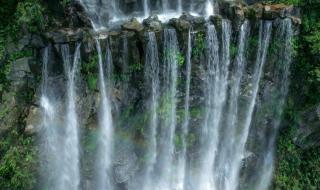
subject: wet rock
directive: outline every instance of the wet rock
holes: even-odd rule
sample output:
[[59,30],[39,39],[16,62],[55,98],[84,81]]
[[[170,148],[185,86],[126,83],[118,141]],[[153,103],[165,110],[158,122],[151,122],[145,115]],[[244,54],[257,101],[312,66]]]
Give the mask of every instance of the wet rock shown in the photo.
[[[250,18],[264,19],[269,20],[273,20],[279,18],[284,18],[289,17],[287,18],[294,17],[300,17],[300,13],[299,9],[291,5],[281,4],[283,3],[277,4],[269,4],[257,3],[247,7],[243,7],[243,10],[245,17]],[[241,14],[238,9],[237,13],[238,12],[241,16]]]
[[144,29],[142,24],[140,23],[139,22],[136,18],[131,19],[129,22],[123,24],[122,27],[122,29],[132,31],[139,32],[143,30]]
[[244,14],[246,7],[243,3],[237,2],[232,2],[226,1],[222,3],[221,4],[221,14],[229,19],[234,20],[238,20],[243,21],[245,18],[245,14]]
[[19,50],[22,50],[28,46],[31,40],[32,36],[29,32],[28,34],[25,35],[19,40],[18,47]]
[[158,16],[154,15],[155,16],[151,16],[144,20],[143,21],[143,25],[150,30],[155,31],[160,31],[162,29],[162,25],[160,19],[159,21]]
[[221,28],[222,24],[222,19],[223,19],[221,15],[212,15],[214,16],[210,16],[209,19],[217,28]]
[[189,21],[179,18],[181,19],[178,19],[174,18],[170,20],[169,23],[171,25],[175,27],[177,29],[175,30],[181,31],[185,31],[191,28],[191,23]]
[[290,17],[292,21],[295,25],[301,25],[302,23],[301,19],[297,17]]
[[30,46],[34,48],[41,48],[45,47],[44,41],[43,40],[41,36],[39,35],[33,34],[30,42]]
[[13,62],[11,69],[11,71],[9,75],[9,79],[13,81],[20,82],[18,83],[22,83],[24,82],[23,80],[21,81],[27,74],[31,72],[30,70],[29,63],[32,58],[30,57],[23,57]]
[[68,27],[76,28],[79,27],[91,27],[91,22],[84,10],[82,6],[78,3],[80,2],[75,1],[67,6],[65,9],[66,20]]
[[38,107],[34,106],[31,106],[29,109],[29,113],[26,119],[26,126],[24,132],[27,134],[31,135],[37,132],[39,129],[41,125],[41,111]]
[[277,5],[265,5],[263,9],[263,18],[265,19],[269,19],[273,20],[282,15],[283,18],[284,14],[284,10],[285,6],[284,4],[279,4]]
[[256,5],[249,6],[245,12],[246,17],[250,19],[258,19],[262,18],[263,14],[263,10],[264,6],[261,4],[254,4]]
[[65,28],[57,31],[49,32],[45,34],[46,38],[54,42],[55,43],[65,43],[78,41],[82,40],[84,35],[84,31],[81,29],[73,30],[69,28]]

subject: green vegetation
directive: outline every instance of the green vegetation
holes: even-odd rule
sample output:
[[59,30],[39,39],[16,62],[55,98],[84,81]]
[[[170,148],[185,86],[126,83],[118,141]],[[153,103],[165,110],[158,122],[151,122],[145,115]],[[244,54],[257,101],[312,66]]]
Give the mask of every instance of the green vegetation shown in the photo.
[[70,2],[72,0],[60,0],[60,4],[63,5],[61,6],[65,8]]
[[275,178],[275,189],[306,189],[315,190],[320,187],[320,177],[319,179],[320,171],[320,159],[319,155],[320,149],[319,147],[311,148],[313,149],[304,150],[294,144],[293,140],[294,134],[294,128],[282,130],[280,141],[278,143],[278,148],[277,152],[278,156],[278,163]]
[[178,52],[176,56],[177,62],[178,62],[178,66],[183,66],[185,62],[185,58],[184,55],[179,52]]
[[287,107],[284,113],[285,120],[291,124],[286,128],[282,129],[280,132],[277,150],[277,155],[278,159],[276,168],[274,185],[275,189],[320,189],[320,157],[320,147],[312,147],[308,149],[304,149],[294,144],[294,140],[299,123],[299,113],[320,103],[320,98],[319,94],[320,90],[320,19],[320,1],[314,0],[279,0],[275,2],[280,2],[288,4],[293,4],[301,8],[302,20],[300,35],[292,41],[295,56],[291,71],[291,79],[290,96],[287,102]]
[[129,74],[136,72],[142,71],[143,70],[143,66],[139,61],[138,63],[132,64],[130,64],[128,70]]
[[200,53],[203,53],[206,45],[205,46],[205,42],[204,33],[197,33],[195,37],[194,43],[195,45],[192,50],[192,53],[194,57],[198,57],[202,54]]
[[87,82],[88,88],[93,91],[94,90],[97,88],[98,74],[97,76],[98,70],[97,72],[98,58],[98,54],[94,54],[89,57],[89,62],[81,64],[81,72],[85,78]]
[[27,31],[32,32],[42,31],[46,28],[46,23],[44,15],[44,9],[38,0],[28,0],[30,1],[20,2],[18,3],[16,12],[17,24],[22,27],[27,29]]
[[[22,134],[24,123],[25,111],[24,104],[29,104],[33,96],[32,89],[28,87],[24,87],[17,92],[9,88],[12,86],[8,76],[14,62],[20,58],[32,56],[32,52],[28,50],[19,50],[17,42],[24,35],[28,32],[34,33],[44,31],[47,25],[44,13],[45,9],[38,0],[25,0],[21,1],[15,0],[6,0],[0,2],[0,84],[0,105],[2,105],[0,115],[1,128],[5,124],[14,126],[4,126],[11,129],[0,136],[0,189],[21,190],[28,190],[35,189],[38,165],[37,160],[37,151],[34,145],[34,137]],[[10,101],[12,101],[12,96],[16,97],[20,101],[19,106],[11,107]],[[17,111],[17,118],[3,118],[9,115],[11,117]],[[3,119],[10,119],[15,122],[4,122]],[[4,92],[11,94],[9,95],[4,95]]]
[[237,55],[238,51],[237,45],[234,43],[230,43],[230,49],[229,47],[230,51],[230,57],[231,59],[235,59]]
[[6,1],[0,1],[0,15],[6,15],[0,18],[0,96],[1,92],[6,90],[10,83],[8,80],[8,75],[10,71],[12,63],[17,59],[28,56],[32,53],[23,51],[12,52],[12,47],[9,48],[9,46],[17,47],[17,42],[20,37],[25,34],[22,32],[40,32],[44,30],[47,26],[44,14],[45,9],[44,9],[39,0],[26,0],[22,1],[12,0]]
[[37,152],[34,146],[34,139],[31,137],[27,137],[20,134],[15,130],[12,130],[7,136],[6,138],[1,138],[0,143],[0,155],[4,155],[0,157],[0,187],[6,189],[19,190],[23,189],[26,190],[30,190],[35,188],[36,180],[37,157],[36,159]]

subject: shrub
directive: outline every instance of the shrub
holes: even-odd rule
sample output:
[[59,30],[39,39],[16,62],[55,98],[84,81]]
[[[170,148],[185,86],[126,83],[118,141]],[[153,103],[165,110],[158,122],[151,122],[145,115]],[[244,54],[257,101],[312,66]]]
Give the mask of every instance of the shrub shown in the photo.
[[16,15],[17,23],[19,25],[31,32],[43,31],[46,27],[46,25],[44,13],[44,9],[38,0],[29,0],[31,1],[20,2],[18,3],[15,15]]

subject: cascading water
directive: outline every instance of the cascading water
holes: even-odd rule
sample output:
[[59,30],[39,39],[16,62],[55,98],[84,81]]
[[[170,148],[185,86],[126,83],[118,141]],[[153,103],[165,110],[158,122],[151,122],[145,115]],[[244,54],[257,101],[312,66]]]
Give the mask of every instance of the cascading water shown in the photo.
[[105,60],[106,68],[105,78],[107,86],[106,90],[108,98],[109,97],[111,97],[111,93],[112,95],[110,88],[111,90],[114,86],[113,79],[113,64],[112,55],[109,44],[110,42],[108,38],[107,41],[106,47]]
[[234,165],[236,160],[234,155],[235,149],[238,143],[237,140],[237,130],[238,132],[237,119],[238,113],[239,111],[238,102],[240,90],[240,84],[246,64],[246,58],[245,56],[247,39],[249,35],[249,23],[250,22],[246,21],[241,25],[238,43],[238,52],[234,62],[235,68],[233,73],[231,73],[231,79],[229,101],[227,112],[225,127],[223,130],[224,133],[221,135],[220,140],[219,154],[217,160],[217,164],[218,179],[218,183],[219,189],[227,189],[229,190],[236,189],[237,185],[236,176],[237,178],[237,173]]
[[67,91],[67,103],[65,127],[65,134],[63,147],[64,151],[63,161],[64,171],[62,175],[61,189],[69,190],[78,190],[80,183],[80,173],[79,169],[80,161],[79,148],[78,125],[78,121],[76,109],[76,101],[75,84],[77,79],[78,73],[78,66],[80,62],[80,42],[78,45],[77,43],[72,66],[70,62],[69,47],[68,45],[62,45],[61,50],[64,63],[65,72],[67,76],[68,80]]
[[147,18],[150,14],[150,10],[148,0],[144,0],[143,3],[144,17]]
[[206,0],[206,3],[205,8],[206,6],[205,10],[205,14],[207,17],[214,14],[214,8],[215,0]]
[[263,157],[263,161],[261,166],[257,172],[259,177],[257,182],[256,189],[264,190],[268,189],[272,179],[272,175],[274,167],[274,149],[279,126],[280,125],[283,109],[288,91],[289,83],[290,66],[291,62],[292,50],[291,44],[293,33],[292,28],[292,24],[290,19],[285,19],[281,21],[280,26],[276,32],[276,36],[283,41],[281,41],[284,45],[279,52],[279,58],[281,58],[281,64],[277,64],[274,76],[276,82],[276,86],[272,89],[272,93],[276,95],[275,99],[277,100],[275,106],[275,112],[273,116],[273,120],[271,126],[271,136],[268,140],[266,150]]
[[[265,129],[271,133],[263,137],[263,145],[260,152],[254,152],[260,165],[255,167],[256,181],[252,183],[255,189],[268,189],[272,178],[275,141],[288,89],[289,67],[291,60],[291,41],[293,33],[290,19],[284,19],[274,34],[278,38],[283,39],[282,48],[277,54],[282,63],[274,67],[273,87],[269,90],[264,89],[264,69],[269,54],[268,50],[273,38],[272,27],[273,21],[260,21],[259,35],[257,49],[252,50],[252,56],[247,55],[252,41],[250,34],[256,26],[254,22],[245,21],[240,25],[231,25],[231,21],[225,19],[212,21],[208,20],[205,37],[203,40],[203,31],[196,27],[193,38],[191,30],[194,25],[192,18],[186,16],[181,18],[183,22],[191,24],[188,33],[185,29],[179,30],[165,28],[155,32],[145,26],[145,38],[141,39],[137,32],[128,31],[112,34],[112,47],[107,39],[105,57],[102,52],[99,39],[96,39],[96,48],[98,56],[99,86],[100,95],[94,103],[99,102],[97,138],[95,148],[95,165],[92,180],[93,189],[102,190],[118,189],[116,178],[121,178],[121,185],[128,189],[137,190],[233,190],[242,189],[243,173],[250,149],[247,145],[251,143],[251,132],[255,126],[256,117],[260,104],[265,105],[258,91],[274,93],[277,100],[271,129]],[[44,160],[49,165],[44,167],[46,180],[44,186],[59,190],[79,190],[86,181],[79,181],[90,177],[80,175],[80,143],[79,128],[77,82],[80,70],[80,43],[76,45],[72,62],[70,58],[69,45],[61,45],[61,49],[67,83],[66,88],[66,101],[60,101],[64,96],[55,92],[50,80],[48,67],[50,48],[45,49],[43,57],[43,74],[41,102],[42,114],[42,135]],[[114,0],[102,1],[81,0],[80,1],[96,20],[92,20],[97,30],[116,20],[127,19],[131,13],[125,13],[120,2]],[[170,12],[180,15],[183,9],[198,9],[204,4],[202,15],[207,16],[214,14],[216,1],[208,0],[199,2],[189,1],[190,5],[183,5],[181,0],[173,2],[165,0],[153,6],[149,0],[139,1],[140,8],[137,15],[149,16],[156,6],[167,16]],[[114,163],[117,158],[114,148],[129,142],[138,146],[133,148],[132,158]],[[138,121],[132,118],[132,125],[140,127],[138,132],[131,124],[116,120],[117,131],[114,131],[112,109],[119,102],[126,121],[131,121],[131,115],[139,116]],[[186,54],[181,58],[178,40],[185,39],[189,39],[181,45]],[[131,172],[131,161],[138,157],[137,171]],[[156,36],[163,31],[163,42],[158,43]],[[237,38],[237,47],[232,46],[233,36]],[[139,114],[132,113],[132,108],[141,109]],[[121,135],[131,140],[122,142]],[[87,98],[96,97],[94,92],[84,92],[93,95]],[[120,50],[111,49],[119,44]],[[94,118],[90,116],[90,122],[95,123]],[[118,141],[113,142],[115,133]],[[58,72],[50,75],[62,75]],[[113,66],[112,53],[115,57]],[[116,163],[122,167],[115,168]],[[65,112],[59,112],[65,107]],[[121,36],[121,41],[116,38]]]
[[[98,140],[98,152],[96,158],[97,159],[96,166],[97,177],[96,185],[95,189],[99,190],[103,190],[107,189],[109,190],[113,189],[111,181],[111,175],[110,177],[111,167],[111,158],[113,146],[113,124],[111,110],[111,105],[108,96],[111,92],[106,89],[109,88],[110,90],[110,86],[107,87],[106,84],[110,84],[110,76],[108,73],[106,78],[105,76],[101,48],[100,44],[99,39],[96,39],[96,44],[98,55],[99,73],[100,95],[100,100],[99,123],[100,130]],[[110,59],[107,59],[106,64],[111,64]],[[111,50],[107,48],[107,52]],[[108,66],[109,69],[112,66]],[[106,71],[109,73],[111,71]],[[107,83],[105,82],[107,79]]]
[[188,129],[189,125],[190,115],[189,111],[190,97],[190,92],[191,72],[191,68],[192,70],[191,63],[192,44],[191,41],[191,32],[189,29],[188,36],[188,42],[186,56],[186,84],[185,89],[184,110],[184,121],[183,121],[181,133],[182,137],[182,144],[181,151],[178,157],[178,161],[176,177],[177,179],[174,185],[174,189],[178,190],[182,190],[185,189],[185,183],[186,167],[187,141]]
[[62,169],[61,166],[62,158],[60,150],[59,136],[56,122],[57,117],[56,108],[54,103],[55,97],[51,94],[52,89],[49,85],[49,74],[48,65],[51,48],[51,46],[44,48],[43,59],[42,78],[41,91],[41,95],[40,102],[42,110],[42,129],[40,134],[41,146],[40,148],[43,155],[41,155],[42,161],[43,162],[41,166],[44,174],[44,184],[41,184],[45,187],[50,187],[53,189],[61,189],[58,184],[61,184],[59,173]]
[[[207,29],[207,34],[206,38],[207,46],[207,72],[205,82],[205,97],[206,95],[205,110],[206,108],[205,114],[204,123],[202,127],[201,140],[201,145],[203,153],[200,162],[200,167],[198,179],[197,183],[198,189],[207,190],[215,187],[215,183],[213,177],[213,173],[212,173],[215,155],[218,129],[217,128],[218,121],[217,114],[213,112],[215,112],[217,108],[214,104],[214,99],[218,100],[217,94],[217,90],[214,88],[219,88],[218,86],[220,74],[219,61],[219,44],[216,30],[214,26],[210,25]],[[214,126],[214,122],[216,122]]]
[[177,87],[178,65],[177,61],[178,49],[178,45],[176,33],[175,29],[164,29],[164,39],[163,56],[164,56],[162,72],[163,81],[162,88],[162,103],[160,112],[162,112],[162,124],[160,138],[160,142],[159,146],[160,152],[158,155],[158,170],[159,180],[157,188],[162,189],[170,189],[172,184],[171,184],[174,153],[175,146],[174,141],[176,125],[176,106],[177,101],[176,97],[177,93]]
[[[142,21],[152,15],[157,14],[161,21],[166,22],[171,18],[176,18],[180,16],[185,11],[189,12],[195,15],[203,15],[208,18],[211,15],[215,14],[215,10],[217,5],[216,0],[211,0],[201,1],[191,0],[188,2],[184,2],[181,0],[177,0],[173,3],[168,0],[156,1],[149,0],[137,1],[131,1],[120,3],[115,0],[98,1],[90,0],[76,0],[83,6],[90,18],[92,23],[93,28],[97,31],[104,29],[111,26],[116,23],[123,22],[133,17],[133,16]],[[129,12],[126,12],[126,5],[131,7]],[[158,9],[151,8],[156,5]],[[188,3],[190,5],[184,5]],[[201,4],[203,6],[198,6]]]
[[147,109],[150,110],[150,118],[149,125],[148,140],[149,144],[147,150],[147,157],[144,177],[145,181],[143,185],[143,189],[147,190],[152,188],[151,187],[153,176],[154,168],[156,163],[157,153],[157,138],[156,140],[157,135],[158,115],[157,109],[159,104],[160,84],[159,77],[159,65],[158,50],[156,38],[154,32],[148,32],[147,37],[148,41],[146,49],[147,50],[145,59],[146,61],[145,72],[145,80],[148,84],[147,83],[147,88],[151,91],[149,96],[150,96]]
[[268,21],[261,21],[260,26],[258,47],[256,61],[254,71],[252,79],[252,87],[250,99],[246,108],[245,109],[246,111],[244,120],[241,124],[241,128],[240,133],[238,138],[240,142],[237,142],[237,146],[235,147],[233,169],[233,173],[235,180],[231,181],[232,188],[236,188],[239,184],[239,173],[241,166],[242,159],[244,159],[246,153],[245,146],[247,141],[254,110],[256,100],[259,88],[259,84],[261,79],[263,68],[266,61],[267,51],[269,46],[272,26],[272,22]]
[[222,24],[222,55],[220,60],[219,57],[219,44],[216,30],[213,25],[208,26],[207,35],[207,74],[205,91],[206,95],[206,110],[203,127],[202,128],[202,150],[203,152],[201,160],[201,172],[199,176],[198,188],[203,190],[216,188],[216,184],[214,169],[215,161],[217,154],[220,124],[224,105],[226,100],[227,85],[229,69],[230,59],[229,51],[230,43],[231,27],[229,21],[223,19]]
[[169,4],[168,0],[163,0],[162,2],[162,6],[163,12],[168,12],[169,8]]
[[60,119],[64,116],[57,110],[61,109],[59,93],[53,82],[49,78],[49,69],[48,65],[51,48],[46,48],[44,51],[43,64],[43,76],[42,87],[41,106],[43,109],[43,131],[41,139],[45,141],[43,149],[45,154],[44,159],[46,163],[44,167],[45,173],[48,173],[44,181],[48,181],[43,184],[44,188],[63,190],[71,189],[78,190],[80,183],[80,174],[79,167],[80,163],[78,129],[78,122],[76,108],[76,99],[75,86],[77,78],[78,68],[80,61],[80,44],[78,44],[74,56],[73,64],[70,63],[69,45],[62,45],[61,49],[67,82],[66,88],[67,88],[66,108],[65,110],[66,116],[63,123]]
[[[129,72],[128,64],[129,62],[129,57],[128,44],[128,40],[127,38],[123,38],[122,45],[122,75],[124,76],[128,76]],[[124,77],[124,81],[122,85],[123,96],[124,102],[122,103],[126,104],[128,103],[129,87],[129,79],[128,77]],[[111,70],[111,66],[109,69]],[[110,56],[111,58],[111,55]]]
[[180,15],[182,12],[182,0],[176,0],[178,1],[177,4],[178,4],[177,7],[177,11]]

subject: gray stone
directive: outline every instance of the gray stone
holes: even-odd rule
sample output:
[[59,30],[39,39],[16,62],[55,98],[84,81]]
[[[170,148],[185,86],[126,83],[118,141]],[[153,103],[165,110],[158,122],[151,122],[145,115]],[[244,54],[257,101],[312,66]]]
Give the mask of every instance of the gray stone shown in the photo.
[[41,111],[38,107],[32,106],[29,109],[29,113],[26,119],[26,126],[24,132],[27,134],[31,135],[39,131],[41,124]]
[[134,31],[139,32],[143,30],[143,26],[140,22],[139,24],[138,20],[135,18],[131,19],[130,21],[123,24],[122,27],[125,30]]
[[45,34],[46,38],[50,39],[51,40],[55,43],[65,43],[78,41],[82,39],[83,39],[84,33],[82,29],[73,30],[69,28],[65,28],[57,31],[49,32]]
[[30,42],[30,46],[34,48],[41,48],[45,47],[45,45],[41,36],[37,35],[32,35],[31,41]]
[[25,35],[19,40],[18,47],[18,48],[20,51],[27,47],[30,43],[32,37],[33,36],[29,33]]
[[13,81],[19,81],[23,78],[29,73],[32,71],[30,71],[29,62],[32,58],[30,57],[23,57],[13,62],[11,69],[11,71],[9,75],[9,79]]
[[155,31],[160,31],[162,29],[162,25],[160,19],[159,21],[158,16],[154,15],[147,18],[148,19],[143,20],[143,25],[146,27],[150,30]]
[[[185,31],[190,29],[192,25],[191,24],[189,20],[185,19],[183,19],[187,17],[182,17],[181,19],[181,17],[178,19],[174,18],[169,21],[169,25],[170,24],[175,27],[178,31],[182,31],[185,30]],[[190,20],[190,17],[189,18]]]

